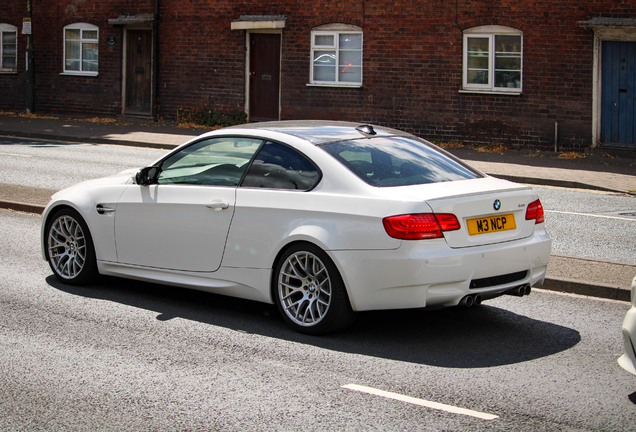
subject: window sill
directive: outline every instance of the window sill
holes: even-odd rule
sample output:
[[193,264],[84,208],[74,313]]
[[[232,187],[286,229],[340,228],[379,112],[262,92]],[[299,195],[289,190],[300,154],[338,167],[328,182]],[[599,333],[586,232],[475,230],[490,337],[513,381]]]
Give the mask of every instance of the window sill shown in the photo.
[[490,89],[486,90],[474,89],[461,89],[458,91],[459,93],[476,94],[505,95],[512,96],[518,96],[522,95],[522,89],[518,89],[514,89],[496,90]]
[[362,84],[345,84],[335,83],[331,84],[325,83],[309,83],[305,85],[308,87],[320,87],[341,88],[352,88],[356,89],[358,88],[362,88]]
[[13,74],[17,74],[17,70],[0,70],[0,74],[5,75]]
[[100,74],[97,72],[62,72],[64,73],[60,73],[60,75],[65,76],[72,76],[91,77],[96,77]]

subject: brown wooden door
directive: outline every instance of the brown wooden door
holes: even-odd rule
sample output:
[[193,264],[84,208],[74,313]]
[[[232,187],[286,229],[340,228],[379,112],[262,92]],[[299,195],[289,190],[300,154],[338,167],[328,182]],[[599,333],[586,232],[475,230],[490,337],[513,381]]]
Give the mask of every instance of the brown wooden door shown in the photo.
[[151,110],[152,54],[152,39],[150,30],[128,30],[127,44],[126,49],[126,69],[125,74],[126,86],[126,101],[125,112],[128,114],[136,114],[151,115]]
[[279,120],[279,92],[280,70],[280,41],[281,39],[279,34],[258,34],[254,33],[250,35],[251,40],[250,55],[250,120],[255,121]]

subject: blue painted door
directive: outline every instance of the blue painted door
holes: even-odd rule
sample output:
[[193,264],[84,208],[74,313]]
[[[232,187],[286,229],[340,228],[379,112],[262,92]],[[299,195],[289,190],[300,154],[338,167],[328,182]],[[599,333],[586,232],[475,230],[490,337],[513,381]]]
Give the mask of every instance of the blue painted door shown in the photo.
[[601,139],[606,146],[636,147],[636,132],[635,128],[636,108],[636,42],[626,42],[604,41],[602,45],[602,85],[601,120]]

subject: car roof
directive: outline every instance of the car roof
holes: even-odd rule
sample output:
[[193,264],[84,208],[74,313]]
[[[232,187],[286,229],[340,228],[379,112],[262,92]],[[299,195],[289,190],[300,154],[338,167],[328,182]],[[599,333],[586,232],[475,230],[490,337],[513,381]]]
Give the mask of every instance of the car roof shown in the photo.
[[328,121],[314,120],[301,120],[299,121],[289,121],[267,122],[252,123],[235,126],[227,129],[239,128],[242,129],[271,131],[285,134],[306,140],[316,145],[323,145],[327,143],[366,138],[396,136],[412,137],[412,135],[405,132],[389,128],[361,123]]

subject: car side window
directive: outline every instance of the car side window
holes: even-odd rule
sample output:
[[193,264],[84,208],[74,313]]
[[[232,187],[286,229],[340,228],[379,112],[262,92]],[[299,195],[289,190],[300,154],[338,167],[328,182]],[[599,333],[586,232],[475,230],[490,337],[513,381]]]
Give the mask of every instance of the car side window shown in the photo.
[[160,184],[178,184],[228,186],[238,186],[243,175],[248,166],[250,161],[261,145],[263,141],[259,139],[232,137],[222,137],[218,138],[205,139],[186,147],[164,160],[161,165],[161,171],[156,182]]
[[277,143],[267,142],[258,153],[243,180],[242,187],[295,190],[301,190],[305,191],[313,188],[320,178],[320,174],[314,165],[305,157],[292,149]]

